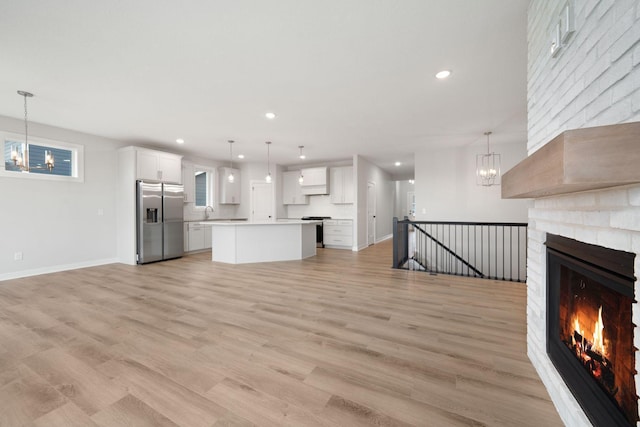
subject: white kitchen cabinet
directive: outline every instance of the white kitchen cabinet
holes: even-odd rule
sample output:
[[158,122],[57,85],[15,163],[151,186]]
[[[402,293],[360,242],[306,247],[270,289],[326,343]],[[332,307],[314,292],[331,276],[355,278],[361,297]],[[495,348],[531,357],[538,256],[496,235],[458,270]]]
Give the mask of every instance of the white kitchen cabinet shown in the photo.
[[304,180],[301,186],[302,194],[309,195],[322,195],[329,194],[330,187],[328,177],[328,167],[316,167],[314,168],[308,168],[302,169]]
[[205,249],[211,249],[212,247],[212,226],[210,225],[204,225],[204,241]]
[[332,248],[349,249],[352,247],[353,239],[353,227],[352,220],[340,220],[332,219],[332,220],[323,220],[323,242],[326,247]]
[[[226,167],[221,167],[219,170],[219,204],[240,204],[240,170]],[[228,176],[231,171],[234,175],[234,181],[229,183]]]
[[205,233],[204,235],[205,226],[200,224],[192,223],[188,223],[188,250],[191,251],[203,250],[205,247]]
[[332,204],[350,204],[354,203],[354,191],[353,166],[348,166],[346,167],[339,167],[331,168],[330,175],[331,194],[330,198]]
[[183,162],[182,172],[183,176],[182,180],[184,189],[184,203],[191,203],[195,202],[195,192],[194,169],[193,164],[187,162]]
[[189,223],[187,222],[183,222],[183,229],[184,247],[184,251],[185,253],[189,251],[189,242],[188,227]]
[[182,160],[182,156],[158,151],[135,147],[136,159],[136,179],[149,180],[168,182],[182,184],[182,170],[181,166]]
[[200,224],[192,222],[188,222],[187,225],[187,233],[186,233],[188,237],[186,251],[197,251],[206,249],[210,249],[212,245],[211,227],[210,225]]
[[282,190],[283,196],[283,205],[300,205],[309,204],[309,199],[307,195],[302,194],[302,188],[299,182],[300,171],[290,171],[286,172],[283,172],[283,186]]

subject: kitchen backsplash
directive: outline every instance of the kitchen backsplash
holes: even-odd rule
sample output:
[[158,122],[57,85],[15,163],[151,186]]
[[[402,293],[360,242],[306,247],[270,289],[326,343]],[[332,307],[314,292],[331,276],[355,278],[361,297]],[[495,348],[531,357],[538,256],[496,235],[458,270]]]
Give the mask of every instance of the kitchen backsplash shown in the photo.
[[333,218],[348,219],[354,218],[354,204],[332,204],[330,201],[330,196],[326,195],[327,196],[309,196],[309,205],[288,205],[287,210],[287,218],[300,218],[304,216],[328,216]]
[[[209,209],[209,219],[222,219],[235,218],[238,216],[237,213],[238,205],[229,205],[215,204],[213,214]],[[199,210],[194,212],[194,203],[184,203],[184,221],[193,221],[204,220],[205,216],[204,211]]]

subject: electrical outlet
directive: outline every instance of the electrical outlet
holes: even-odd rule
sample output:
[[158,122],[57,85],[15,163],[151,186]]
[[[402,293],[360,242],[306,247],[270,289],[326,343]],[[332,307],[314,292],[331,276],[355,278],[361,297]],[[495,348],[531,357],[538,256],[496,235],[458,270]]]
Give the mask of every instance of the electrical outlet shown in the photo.
[[97,211],[97,215],[99,216],[103,216],[104,214],[104,210],[101,208],[100,207]]
[[15,252],[14,255],[14,260],[17,261],[22,261],[23,259],[23,253],[21,252]]
[[426,214],[426,208],[422,208],[422,214]]

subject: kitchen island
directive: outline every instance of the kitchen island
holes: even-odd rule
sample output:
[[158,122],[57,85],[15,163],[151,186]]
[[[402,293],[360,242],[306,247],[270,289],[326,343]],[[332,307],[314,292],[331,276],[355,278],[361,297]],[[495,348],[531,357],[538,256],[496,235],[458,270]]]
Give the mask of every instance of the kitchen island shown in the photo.
[[219,221],[205,223],[211,227],[212,239],[212,261],[236,264],[247,263],[298,260],[316,255],[316,225],[322,221],[283,220],[273,222],[231,222]]

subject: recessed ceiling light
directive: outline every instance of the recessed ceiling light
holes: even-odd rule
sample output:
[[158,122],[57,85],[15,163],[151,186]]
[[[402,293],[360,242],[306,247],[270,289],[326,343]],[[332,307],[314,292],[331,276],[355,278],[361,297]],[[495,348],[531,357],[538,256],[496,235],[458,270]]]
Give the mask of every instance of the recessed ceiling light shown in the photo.
[[451,71],[449,70],[442,70],[435,75],[436,78],[440,79],[444,79],[450,76],[451,75]]
[[239,154],[238,157],[239,159],[243,159],[246,157],[242,154]]
[[397,161],[393,164],[396,166],[396,167],[401,165],[401,162]]
[[180,138],[176,139],[176,143],[181,144],[182,144],[186,141],[183,140],[185,139]]
[[267,112],[266,114],[265,112],[265,117],[268,119],[272,120],[276,118],[276,114],[272,112]]

